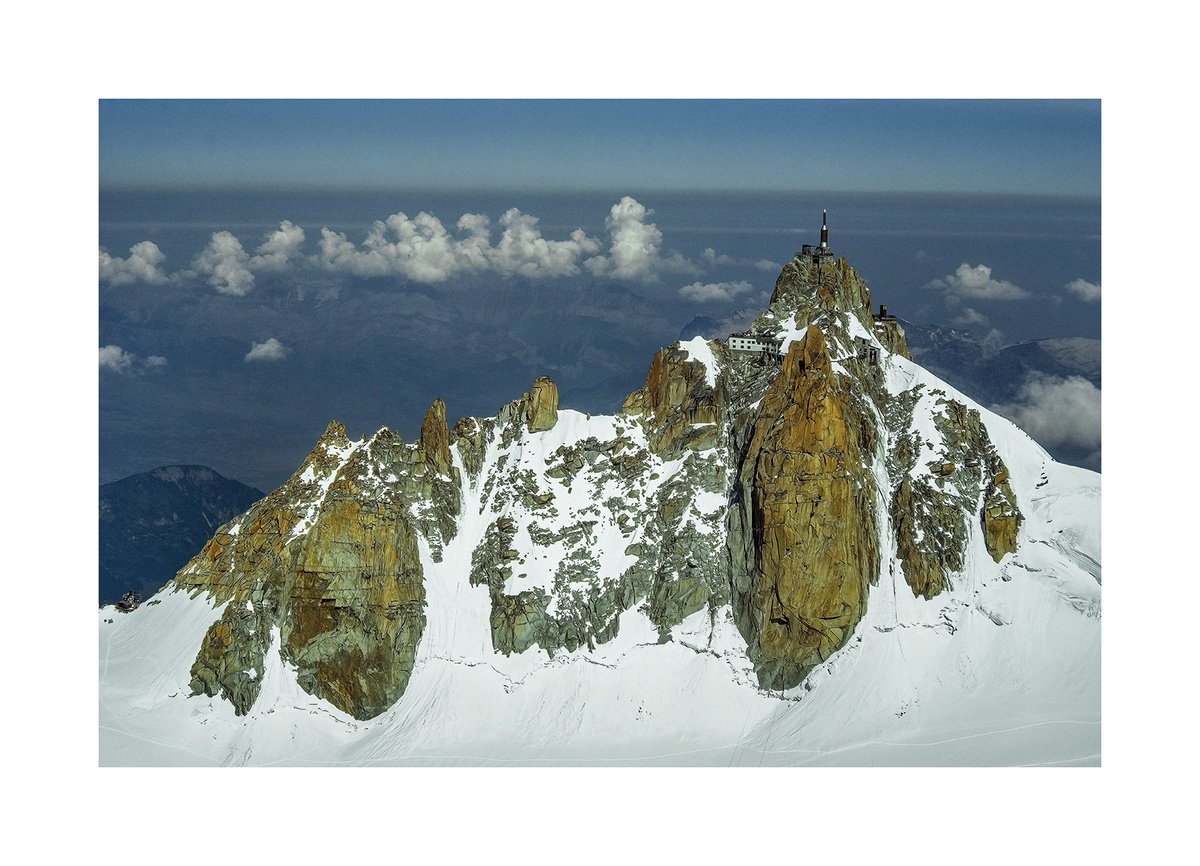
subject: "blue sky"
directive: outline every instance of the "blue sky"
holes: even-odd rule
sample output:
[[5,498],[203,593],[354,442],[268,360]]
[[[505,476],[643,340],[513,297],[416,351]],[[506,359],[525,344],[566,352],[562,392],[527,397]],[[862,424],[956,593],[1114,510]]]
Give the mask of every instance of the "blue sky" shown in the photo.
[[987,192],[1100,196],[1100,100],[400,100],[305,101],[301,100],[103,100],[100,104],[100,182],[106,188],[212,187],[425,189],[628,190],[791,190]]

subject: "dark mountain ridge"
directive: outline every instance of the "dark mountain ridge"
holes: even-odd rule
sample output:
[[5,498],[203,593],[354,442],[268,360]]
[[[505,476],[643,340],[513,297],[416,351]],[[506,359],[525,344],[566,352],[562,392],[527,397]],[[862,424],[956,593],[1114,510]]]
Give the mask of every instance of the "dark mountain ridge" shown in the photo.
[[208,467],[195,465],[168,465],[106,484],[99,487],[99,603],[115,602],[128,590],[149,596],[167,582],[221,524],[240,513],[264,495],[262,491],[223,476]]

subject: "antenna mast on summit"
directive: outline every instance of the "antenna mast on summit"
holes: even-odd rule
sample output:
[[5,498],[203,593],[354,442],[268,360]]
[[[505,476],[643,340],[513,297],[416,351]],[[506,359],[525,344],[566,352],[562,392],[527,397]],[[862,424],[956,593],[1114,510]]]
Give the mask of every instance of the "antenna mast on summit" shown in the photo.
[[822,259],[831,256],[828,244],[827,210],[823,209],[822,225],[819,245],[815,248],[810,244],[803,244],[800,256],[811,257],[811,261],[817,266],[817,282],[820,283],[820,275]]
[[827,210],[823,208],[822,223],[819,246],[814,252],[814,260],[817,265],[817,282],[820,286],[821,278],[821,273],[822,259],[831,255],[828,244]]

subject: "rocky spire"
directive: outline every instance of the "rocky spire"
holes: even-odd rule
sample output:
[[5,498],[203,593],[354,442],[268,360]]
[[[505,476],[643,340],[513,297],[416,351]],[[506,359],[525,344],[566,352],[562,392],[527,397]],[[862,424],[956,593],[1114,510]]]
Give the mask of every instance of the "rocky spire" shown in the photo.
[[419,447],[427,462],[440,473],[448,474],[451,464],[449,445],[449,435],[444,402],[441,398],[437,398],[426,413],[422,425],[419,441]]
[[847,641],[866,608],[868,582],[878,574],[879,556],[870,470],[852,431],[859,427],[856,409],[834,375],[824,336],[816,326],[810,324],[802,340],[792,343],[780,371],[763,397],[739,479],[741,495],[730,544],[740,546],[734,553],[735,612],[762,686],[775,689],[791,688]]
[[539,376],[532,384],[529,394],[529,400],[526,410],[526,418],[529,432],[535,432],[550,430],[555,426],[558,417],[557,412],[558,398],[556,385],[549,377]]

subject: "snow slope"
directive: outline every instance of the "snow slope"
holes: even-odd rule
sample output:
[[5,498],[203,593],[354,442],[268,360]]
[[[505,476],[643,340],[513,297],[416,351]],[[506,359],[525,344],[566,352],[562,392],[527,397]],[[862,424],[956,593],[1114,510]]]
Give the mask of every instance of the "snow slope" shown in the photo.
[[[247,716],[236,717],[229,701],[188,694],[189,669],[206,628],[221,615],[206,600],[166,590],[131,614],[100,609],[100,724],[102,765],[393,765],[616,764],[643,765],[1096,765],[1100,759],[1100,475],[1056,463],[1024,433],[904,358],[885,354],[886,387],[893,393],[921,384],[978,409],[1007,468],[1023,514],[1019,549],[996,565],[987,553],[978,523],[972,521],[965,566],[950,590],[929,601],[914,597],[893,559],[887,558],[855,637],[797,688],[778,694],[760,690],[728,605],[711,618],[704,609],[673,628],[668,642],[636,606],[624,612],[614,641],[549,657],[536,647],[508,657],[492,652],[487,588],[468,584],[472,552],[495,516],[483,484],[466,484],[458,532],[437,563],[420,540],[427,595],[427,622],[408,689],[395,707],[369,721],[358,721],[302,691],[279,654],[277,634],[264,663],[262,693]],[[555,429],[523,436],[508,452],[542,479],[556,447],[588,437],[611,438],[618,420],[563,411]],[[603,568],[619,574],[625,541],[608,525],[597,527]],[[583,486],[558,501],[563,520],[592,501]],[[517,589],[546,584],[551,573],[529,562]],[[913,428],[936,434],[924,399],[914,409]],[[693,341],[688,351],[703,357],[703,341]],[[660,484],[679,468],[663,464]],[[895,549],[883,527],[883,550]]]

